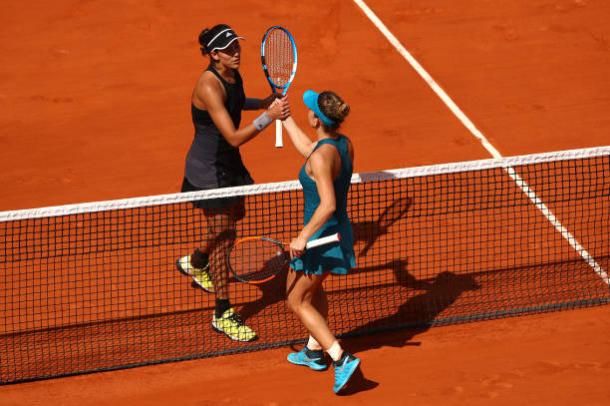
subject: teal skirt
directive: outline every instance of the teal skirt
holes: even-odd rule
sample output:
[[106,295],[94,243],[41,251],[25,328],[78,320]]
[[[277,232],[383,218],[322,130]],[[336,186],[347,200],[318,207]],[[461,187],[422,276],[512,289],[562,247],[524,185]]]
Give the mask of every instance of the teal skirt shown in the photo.
[[306,274],[320,275],[328,272],[338,275],[345,275],[349,273],[351,269],[355,268],[356,264],[352,241],[346,241],[342,239],[341,241],[313,248],[306,250],[302,256],[291,260],[290,268],[298,272],[303,272]]

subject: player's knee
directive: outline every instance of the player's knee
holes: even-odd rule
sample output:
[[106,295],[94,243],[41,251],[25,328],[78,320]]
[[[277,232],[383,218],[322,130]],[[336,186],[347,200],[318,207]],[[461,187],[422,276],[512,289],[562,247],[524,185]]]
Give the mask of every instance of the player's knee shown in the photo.
[[298,315],[299,313],[299,308],[297,303],[293,300],[288,299],[290,300],[287,301],[288,307],[290,310],[292,312]]
[[221,245],[227,245],[231,244],[235,241],[236,237],[236,230],[233,228],[225,228],[220,230],[213,235],[213,239],[216,244]]
[[290,294],[287,298],[287,300],[288,308],[294,313],[298,315],[301,313],[302,307],[303,302],[301,297],[297,297],[297,295],[295,294]]

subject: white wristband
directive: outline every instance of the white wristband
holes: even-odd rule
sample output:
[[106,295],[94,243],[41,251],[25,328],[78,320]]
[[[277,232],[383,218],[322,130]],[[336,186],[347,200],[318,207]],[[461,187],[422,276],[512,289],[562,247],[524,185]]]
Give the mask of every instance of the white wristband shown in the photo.
[[253,120],[253,124],[255,127],[259,132],[261,131],[271,124],[273,121],[266,112],[264,112],[255,119]]

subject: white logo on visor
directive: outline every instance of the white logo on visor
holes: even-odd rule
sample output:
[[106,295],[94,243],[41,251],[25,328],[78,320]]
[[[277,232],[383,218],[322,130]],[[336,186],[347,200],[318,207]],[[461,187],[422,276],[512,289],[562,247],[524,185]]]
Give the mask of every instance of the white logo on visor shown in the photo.
[[232,34],[229,32],[227,32],[226,35],[227,39],[229,36],[230,38]]

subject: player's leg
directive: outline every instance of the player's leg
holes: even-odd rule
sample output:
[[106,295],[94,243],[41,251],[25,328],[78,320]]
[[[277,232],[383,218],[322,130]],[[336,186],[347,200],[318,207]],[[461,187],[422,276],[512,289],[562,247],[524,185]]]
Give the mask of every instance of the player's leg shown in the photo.
[[[333,360],[333,364],[335,372],[335,382],[332,390],[337,393],[343,389],[360,364],[360,360],[342,349],[338,341],[330,330],[326,321],[327,309],[326,296],[319,293],[322,289],[322,283],[326,275],[305,275],[301,273],[290,271],[287,282],[288,306],[298,317],[313,337],[330,356]],[[289,361],[296,364],[308,366],[315,370],[319,370],[320,361],[315,360],[321,358],[322,351],[312,351],[306,347],[296,355],[289,355]]]
[[210,273],[216,295],[215,313],[212,324],[214,329],[225,334],[230,338],[237,341],[251,341],[257,338],[256,333],[242,321],[240,316],[232,307],[230,303],[228,284],[229,280],[229,272],[226,261],[226,254],[236,238],[236,223],[242,216],[243,204],[236,204],[227,209],[209,210],[208,215],[211,236],[210,241]]
[[[195,284],[199,286],[208,292],[213,292],[213,285],[209,271],[209,254],[213,237],[210,231],[209,222],[204,226],[202,246],[194,250],[191,254],[180,257],[176,262],[177,269],[184,274],[192,277]],[[188,192],[200,190],[194,186],[184,177],[181,189],[182,192]],[[209,201],[193,201],[193,206],[199,210],[203,209],[205,214],[206,207]]]
[[301,351],[288,354],[288,361],[294,364],[299,365],[307,366],[313,370],[320,371],[324,370],[328,367],[322,347],[317,337],[322,336],[328,342],[334,341],[334,336],[329,330],[326,322],[327,306],[324,293],[321,284],[324,280],[324,276],[306,276],[299,272],[295,272],[290,270],[287,279],[287,296],[288,306],[299,318],[311,333],[308,341]]

